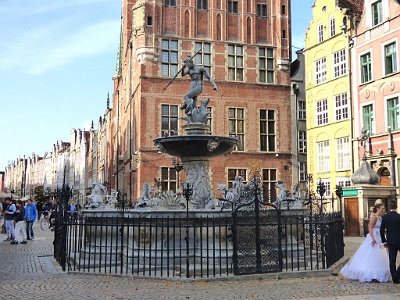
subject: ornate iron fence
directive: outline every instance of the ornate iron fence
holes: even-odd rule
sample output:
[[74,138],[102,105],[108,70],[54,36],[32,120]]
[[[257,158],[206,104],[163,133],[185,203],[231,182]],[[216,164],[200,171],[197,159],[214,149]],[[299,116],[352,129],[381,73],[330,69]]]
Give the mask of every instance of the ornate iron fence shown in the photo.
[[124,207],[114,211],[88,211],[76,222],[69,223],[62,217],[58,223],[55,235],[55,246],[56,258],[64,270],[104,274],[126,274],[156,277],[212,277],[273,272],[288,272],[300,270],[312,270],[327,269],[344,255],[342,212],[315,214],[306,209],[281,209],[269,203],[262,203],[258,181],[255,181],[243,188],[239,198],[231,197],[227,203],[222,203],[221,207],[226,210],[200,211],[125,210]]

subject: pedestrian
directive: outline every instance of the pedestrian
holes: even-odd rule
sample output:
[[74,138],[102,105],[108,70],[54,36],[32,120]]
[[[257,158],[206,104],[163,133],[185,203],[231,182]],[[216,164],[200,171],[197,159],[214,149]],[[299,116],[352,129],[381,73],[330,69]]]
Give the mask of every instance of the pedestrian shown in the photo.
[[[397,252],[400,251],[400,214],[397,213],[397,204],[394,200],[389,203],[389,213],[382,218],[382,224],[380,230],[381,237],[382,243],[384,243],[389,252],[389,264],[390,272],[392,277],[393,283],[398,284],[400,283],[400,266],[396,271],[396,266]],[[386,229],[386,235],[384,234]]]
[[78,208],[74,201],[75,200],[72,200],[69,206],[68,212],[69,216],[69,220],[72,222],[75,222],[77,218],[77,210]]
[[27,242],[25,236],[25,231],[23,227],[24,223],[25,209],[22,204],[22,200],[17,200],[16,205],[17,210],[16,210],[14,214],[15,229],[15,233],[14,240],[10,243],[15,245],[19,243],[19,237],[20,235],[22,239],[20,240],[21,244],[26,244]]
[[27,204],[25,207],[25,212],[24,219],[26,223],[26,230],[27,240],[33,240],[34,238],[33,224],[36,219],[37,215],[37,210],[35,204],[34,204],[32,199],[28,199]]
[[15,235],[14,234],[14,214],[16,210],[16,206],[10,197],[7,197],[6,200],[6,204],[5,217],[5,221],[7,237],[6,241],[10,241],[14,240]]
[[43,202],[41,201],[39,201],[36,206],[37,212],[37,220],[39,221],[43,213]]
[[340,271],[342,275],[350,279],[357,280],[361,282],[387,282],[392,279],[387,261],[388,261],[388,254],[381,240],[381,235],[380,231],[382,222],[382,217],[385,211],[385,206],[381,203],[377,203],[373,209],[368,226],[369,233],[354,255],[350,260]]

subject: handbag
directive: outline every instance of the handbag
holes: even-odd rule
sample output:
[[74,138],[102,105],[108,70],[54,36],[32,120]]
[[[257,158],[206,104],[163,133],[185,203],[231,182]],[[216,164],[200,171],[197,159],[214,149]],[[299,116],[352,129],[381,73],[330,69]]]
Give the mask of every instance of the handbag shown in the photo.
[[1,225],[1,234],[5,234],[6,233],[6,229],[4,225],[5,224]]

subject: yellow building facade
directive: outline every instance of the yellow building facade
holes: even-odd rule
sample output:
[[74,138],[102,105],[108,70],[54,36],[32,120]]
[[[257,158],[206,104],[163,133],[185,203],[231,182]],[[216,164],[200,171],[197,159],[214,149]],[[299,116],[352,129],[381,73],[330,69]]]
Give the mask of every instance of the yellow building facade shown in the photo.
[[[304,53],[306,64],[305,88],[306,100],[307,126],[306,136],[307,142],[307,173],[313,179],[309,181],[311,191],[316,191],[319,180],[324,183],[326,191],[323,197],[330,201],[333,196],[337,199],[335,193],[336,185],[349,186],[353,168],[351,143],[352,139],[351,107],[350,80],[351,65],[349,51],[351,44],[350,34],[354,19],[352,15],[355,11],[349,7],[340,7],[340,1],[332,0],[316,0],[313,8],[313,17],[306,32]],[[339,208],[339,202],[334,202],[335,208]],[[327,205],[328,211],[333,206]]]

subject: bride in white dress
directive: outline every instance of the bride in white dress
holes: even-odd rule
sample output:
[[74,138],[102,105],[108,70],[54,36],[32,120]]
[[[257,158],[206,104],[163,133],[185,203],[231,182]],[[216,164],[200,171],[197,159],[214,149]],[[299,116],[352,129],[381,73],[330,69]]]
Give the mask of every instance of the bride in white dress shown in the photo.
[[385,206],[381,203],[379,203],[374,206],[370,219],[368,227],[369,233],[354,255],[344,267],[339,271],[342,275],[350,279],[357,280],[361,282],[372,282],[370,281],[387,282],[392,280],[389,268],[388,250],[384,246],[381,241],[380,230],[382,219],[381,219],[385,211]]

